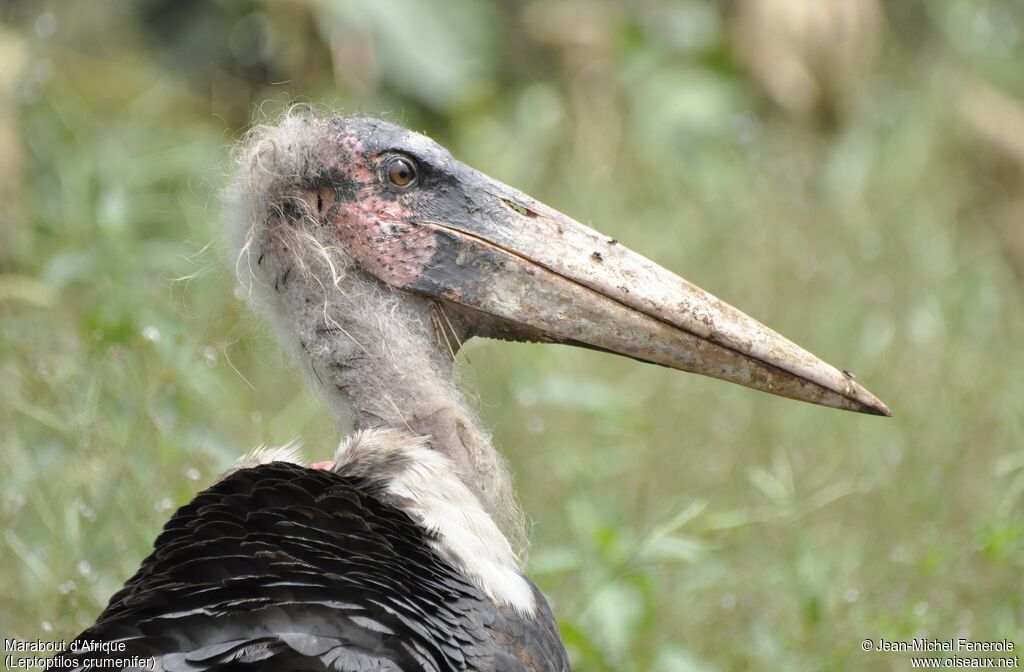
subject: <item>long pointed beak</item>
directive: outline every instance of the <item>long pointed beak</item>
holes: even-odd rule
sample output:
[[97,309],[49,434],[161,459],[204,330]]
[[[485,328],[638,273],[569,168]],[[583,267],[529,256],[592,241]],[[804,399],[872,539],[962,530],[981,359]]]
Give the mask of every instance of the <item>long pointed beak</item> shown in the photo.
[[846,410],[888,416],[892,413],[882,401],[845,374],[718,298],[598,232],[477,171],[460,164],[456,187],[436,199],[416,223],[433,231],[437,243],[431,262],[407,288],[483,312],[548,340],[584,345],[677,369],[706,375],[785,397]]

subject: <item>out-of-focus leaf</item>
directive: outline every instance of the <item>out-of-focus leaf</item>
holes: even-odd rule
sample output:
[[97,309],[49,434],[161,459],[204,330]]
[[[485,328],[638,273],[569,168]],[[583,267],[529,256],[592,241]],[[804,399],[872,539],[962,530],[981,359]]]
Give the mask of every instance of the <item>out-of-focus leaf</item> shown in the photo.
[[665,562],[686,562],[691,563],[699,560],[709,551],[709,546],[698,538],[675,534],[677,535],[652,537],[644,542],[638,557],[639,561],[656,563]]
[[707,500],[696,500],[691,502],[680,510],[676,515],[666,522],[657,526],[654,531],[655,536],[667,535],[672,534],[698,517],[707,509]]
[[487,84],[494,68],[494,7],[480,0],[356,0],[351,2],[324,3],[322,16],[327,31],[336,39],[345,40],[347,32],[360,27],[369,28],[375,38],[375,54],[381,65],[386,79],[402,92],[438,109],[449,110],[463,104]]
[[659,68],[634,76],[629,85],[633,90],[632,111],[633,131],[652,155],[685,160],[691,150],[716,137],[726,136],[736,126],[737,118],[746,108],[746,101],[742,91],[735,83],[713,71],[686,67]]
[[564,546],[541,549],[531,554],[529,566],[531,573],[539,575],[558,573],[578,570],[581,565],[581,555],[579,549]]
[[654,666],[654,672],[715,672],[719,668],[702,660],[686,649],[674,644],[668,644],[660,649],[657,655]]
[[40,274],[46,282],[58,288],[62,288],[77,282],[84,282],[94,278],[99,263],[96,252],[91,250],[65,249],[53,254],[46,262]]
[[41,307],[50,307],[56,299],[57,293],[51,285],[39,281],[34,278],[11,274],[13,275],[0,275],[0,301],[19,301],[32,304]]
[[627,402],[620,389],[606,382],[579,376],[572,378],[548,376],[536,386],[537,401],[545,405],[599,413],[620,410]]
[[644,609],[642,597],[634,587],[624,582],[613,582],[604,588],[593,598],[583,619],[596,633],[602,649],[614,655],[628,655],[627,646],[639,626]]

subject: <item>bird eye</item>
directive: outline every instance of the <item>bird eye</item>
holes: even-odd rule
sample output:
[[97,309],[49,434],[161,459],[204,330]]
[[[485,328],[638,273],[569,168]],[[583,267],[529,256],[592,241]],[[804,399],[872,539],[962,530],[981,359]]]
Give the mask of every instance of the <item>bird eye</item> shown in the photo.
[[402,189],[407,188],[415,182],[417,177],[416,167],[412,161],[403,157],[395,157],[387,164],[387,176],[390,183],[394,186]]

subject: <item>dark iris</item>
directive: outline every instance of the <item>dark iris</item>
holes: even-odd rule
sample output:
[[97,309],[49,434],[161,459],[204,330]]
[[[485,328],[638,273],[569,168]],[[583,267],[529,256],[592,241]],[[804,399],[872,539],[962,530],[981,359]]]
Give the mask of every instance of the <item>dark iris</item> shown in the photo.
[[405,188],[411,185],[415,181],[417,174],[414,164],[409,159],[399,157],[392,160],[388,165],[388,169],[387,173],[389,181],[395,186],[401,188]]

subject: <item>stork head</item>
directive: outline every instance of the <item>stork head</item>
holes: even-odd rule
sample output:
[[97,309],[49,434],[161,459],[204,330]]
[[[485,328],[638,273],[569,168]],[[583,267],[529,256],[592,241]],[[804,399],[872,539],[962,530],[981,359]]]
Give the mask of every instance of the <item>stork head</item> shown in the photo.
[[570,344],[606,351],[681,370],[707,375],[778,395],[837,408],[879,415],[891,414],[884,403],[845,374],[721,300],[615,241],[453,158],[449,152],[425,136],[377,119],[303,116],[290,116],[277,126],[259,131],[245,151],[241,191],[255,197],[244,200],[237,236],[241,262],[252,268],[303,240],[313,241],[326,260],[334,254],[349,268],[380,285],[443,307],[454,317],[459,338],[473,336]]

